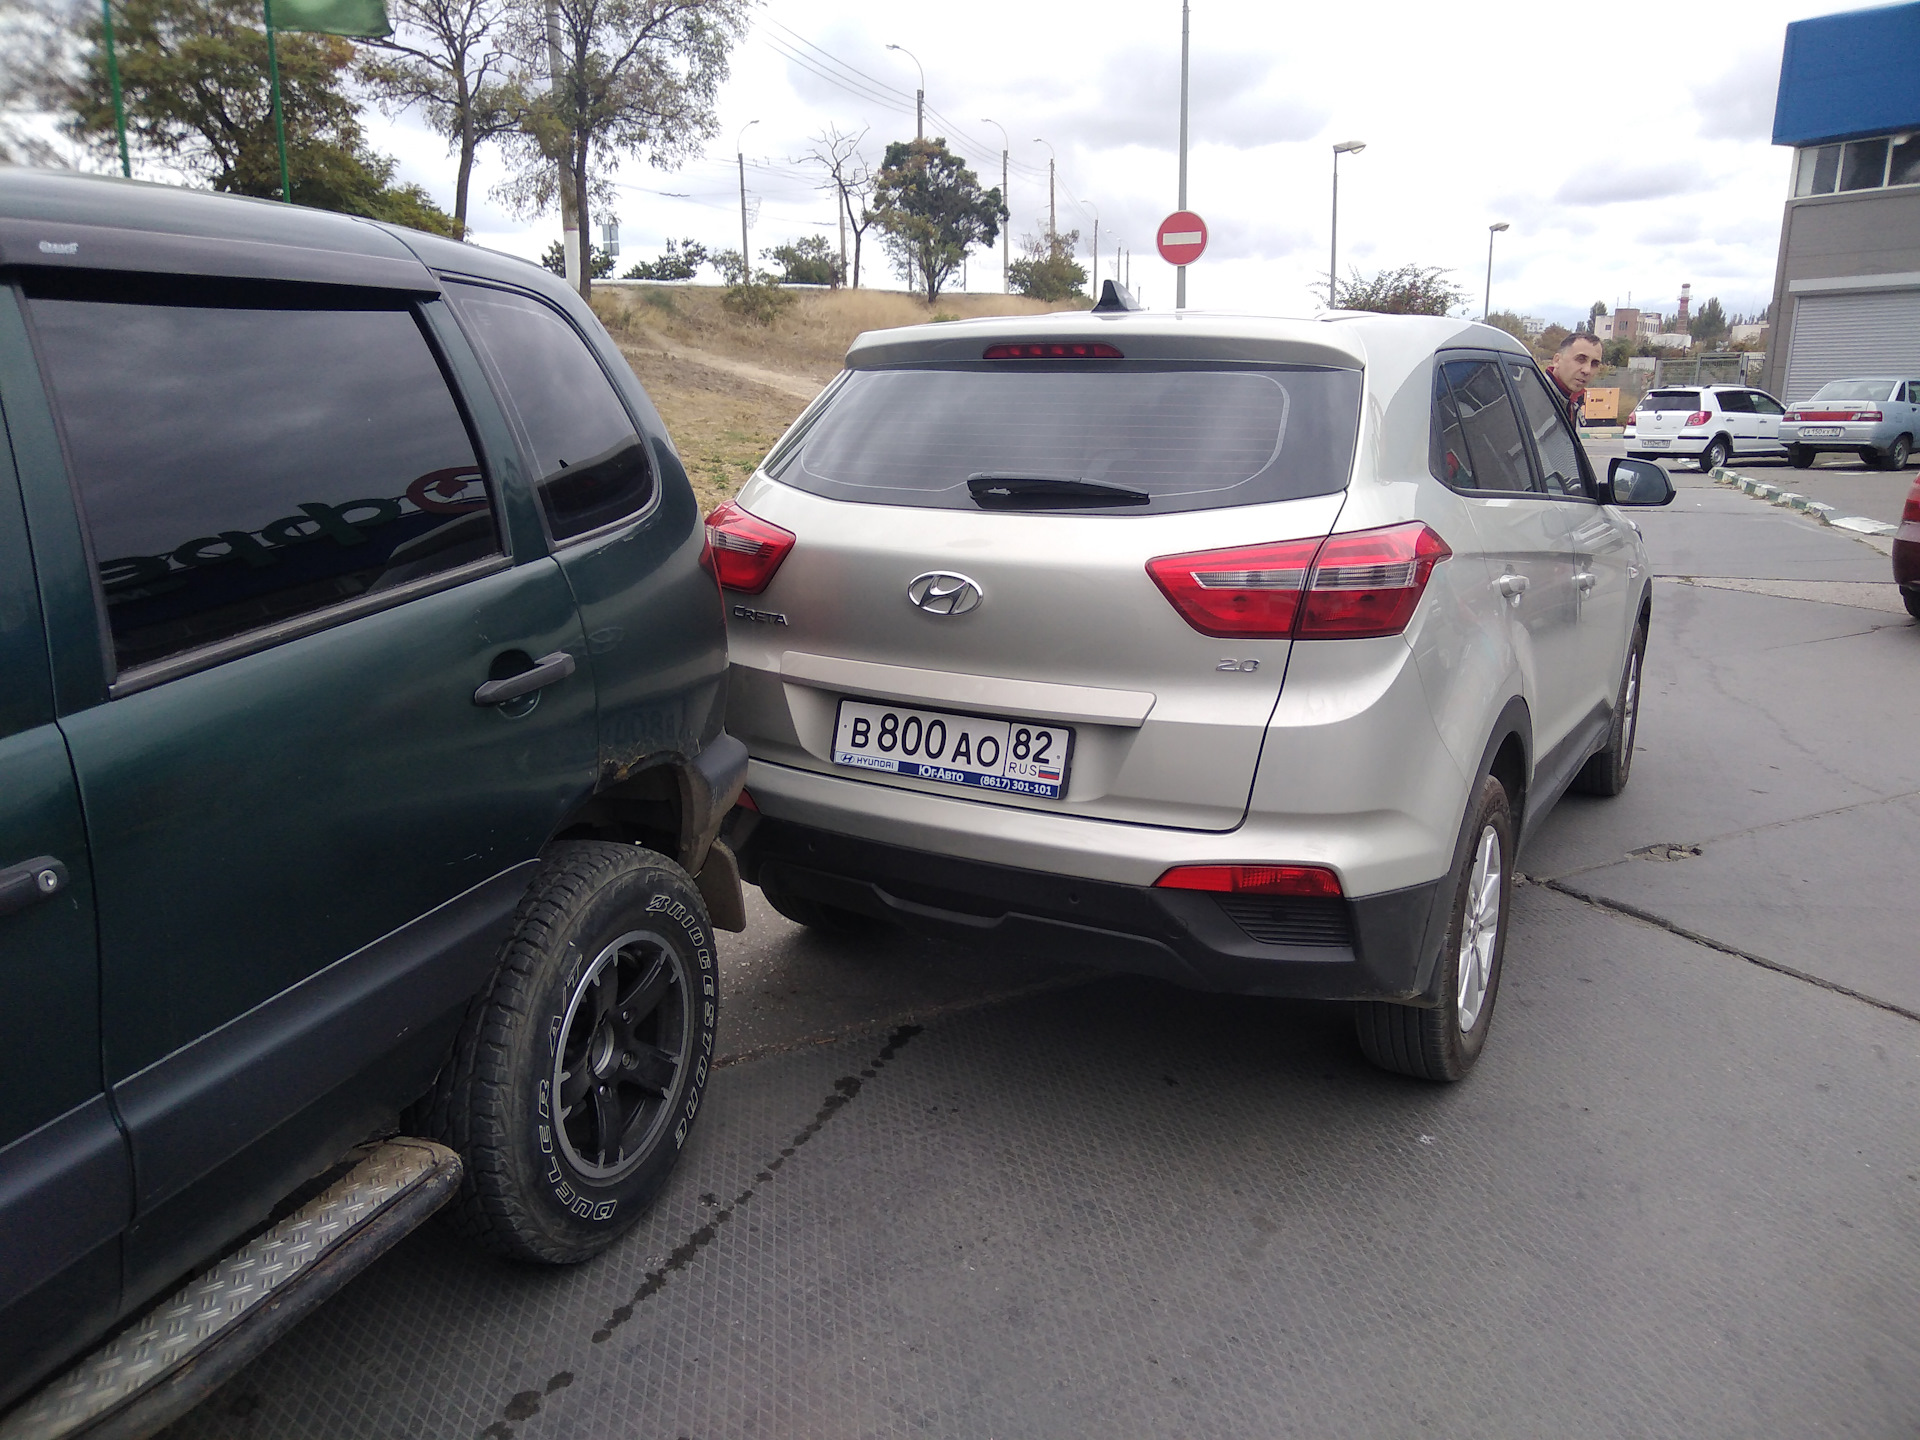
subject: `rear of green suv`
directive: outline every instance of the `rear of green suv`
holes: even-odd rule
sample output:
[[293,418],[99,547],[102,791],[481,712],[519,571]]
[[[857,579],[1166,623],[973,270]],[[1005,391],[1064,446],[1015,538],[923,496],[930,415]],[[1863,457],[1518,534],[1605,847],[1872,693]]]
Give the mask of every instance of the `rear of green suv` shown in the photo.
[[692,492],[656,411],[580,299],[532,266],[450,242],[335,215],[92,178],[4,171],[0,186],[0,1021],[0,1406],[251,1231],[358,1142],[402,1124],[460,1156],[455,1224],[491,1249],[530,1260],[575,1261],[612,1242],[664,1181],[699,1107],[714,1035],[714,925],[742,926],[737,870],[715,834],[744,777],[745,749],[721,730],[727,662],[721,609]]

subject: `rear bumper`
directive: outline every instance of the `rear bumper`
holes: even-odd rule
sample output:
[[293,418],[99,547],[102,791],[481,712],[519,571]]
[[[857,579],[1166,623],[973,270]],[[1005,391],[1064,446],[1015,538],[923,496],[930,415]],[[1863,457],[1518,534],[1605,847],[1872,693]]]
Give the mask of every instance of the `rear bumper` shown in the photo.
[[1893,540],[1891,551],[1893,578],[1904,591],[1920,591],[1920,522],[1903,521]]
[[1436,1003],[1430,988],[1452,893],[1444,879],[1356,900],[1316,901],[1229,897],[1078,878],[930,853],[842,835],[770,817],[736,831],[747,879],[899,924],[918,933],[1104,969],[1153,975],[1191,988],[1259,996]]
[[[1802,424],[1782,424],[1779,433],[1780,443],[1798,445],[1814,450],[1850,451],[1879,450],[1890,446],[1903,429],[1896,423],[1860,424],[1806,422]],[[1841,431],[1840,435],[1815,438],[1803,438],[1804,429]]]

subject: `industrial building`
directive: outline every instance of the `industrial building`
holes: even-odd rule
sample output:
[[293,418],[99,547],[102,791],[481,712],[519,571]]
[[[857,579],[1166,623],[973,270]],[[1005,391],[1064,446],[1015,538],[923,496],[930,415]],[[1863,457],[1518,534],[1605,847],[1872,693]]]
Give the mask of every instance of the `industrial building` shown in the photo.
[[1920,374],[1920,0],[1820,17],[1787,25],[1772,142],[1794,150],[1774,286],[1772,339],[1764,386],[1789,402],[1804,398],[1830,379],[1859,375]]

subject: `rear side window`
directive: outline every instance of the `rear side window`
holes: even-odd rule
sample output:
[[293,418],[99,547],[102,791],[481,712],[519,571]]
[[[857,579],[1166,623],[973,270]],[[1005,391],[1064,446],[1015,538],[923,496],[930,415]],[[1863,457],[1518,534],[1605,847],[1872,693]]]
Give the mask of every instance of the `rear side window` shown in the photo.
[[1534,488],[1523,434],[1497,364],[1490,360],[1458,360],[1441,363],[1436,384],[1446,386],[1451,404],[1450,414],[1457,418],[1457,436],[1465,444],[1476,489],[1524,493]]
[[1642,411],[1677,411],[1694,412],[1703,408],[1701,392],[1693,390],[1658,390],[1647,393],[1639,407]]
[[29,283],[28,306],[98,568],[118,667],[123,671],[500,553],[492,504],[468,429],[415,314],[391,300],[353,301],[289,287],[95,287],[65,276]]
[[1720,391],[1714,393],[1719,408],[1723,413],[1744,414],[1756,413],[1752,394],[1744,391]]
[[1131,361],[1099,366],[957,366],[850,372],[805,433],[772,457],[768,473],[801,490],[838,500],[931,508],[974,509],[981,486],[1003,483],[1020,509],[1068,508],[1048,499],[1069,492],[1071,508],[1118,514],[1163,513],[1272,502],[1342,491],[1347,485],[1357,432],[1362,375],[1339,369],[1174,366]]
[[558,313],[531,297],[476,286],[455,285],[448,288],[470,334],[495,373],[503,402],[536,466],[536,486],[552,538],[564,541],[628,517],[643,508],[653,495],[654,479],[647,449],[623,403],[582,338]]

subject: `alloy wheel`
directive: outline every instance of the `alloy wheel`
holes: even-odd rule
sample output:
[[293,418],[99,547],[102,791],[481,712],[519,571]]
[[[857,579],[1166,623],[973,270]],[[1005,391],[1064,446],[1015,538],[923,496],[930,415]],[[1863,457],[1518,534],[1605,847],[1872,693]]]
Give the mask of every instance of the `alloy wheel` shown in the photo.
[[1457,1010],[1458,1025],[1463,1034],[1473,1030],[1486,1006],[1500,924],[1503,872],[1500,837],[1493,825],[1483,827],[1468,880],[1467,898],[1462,921],[1458,959]]

